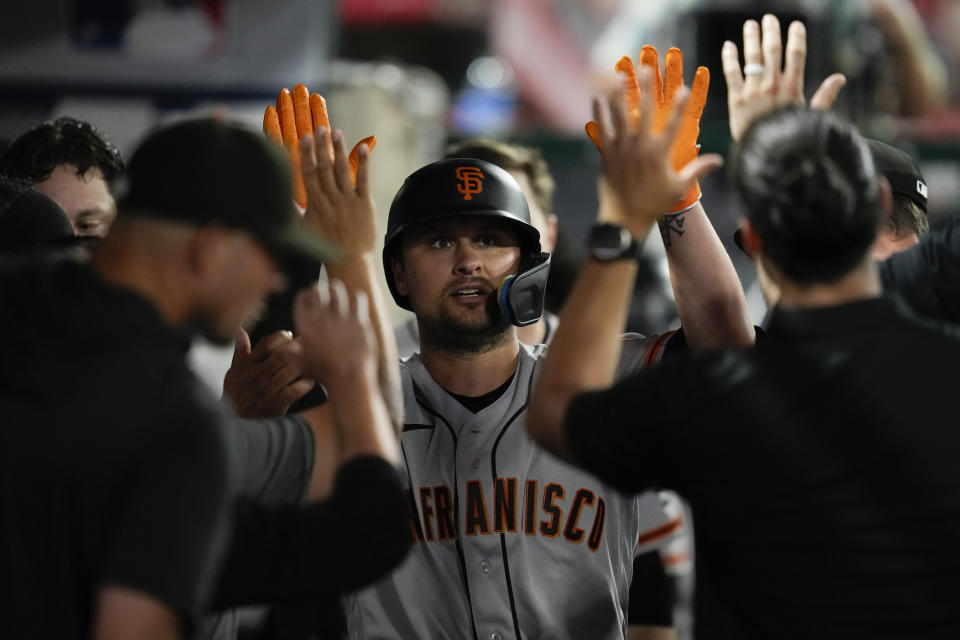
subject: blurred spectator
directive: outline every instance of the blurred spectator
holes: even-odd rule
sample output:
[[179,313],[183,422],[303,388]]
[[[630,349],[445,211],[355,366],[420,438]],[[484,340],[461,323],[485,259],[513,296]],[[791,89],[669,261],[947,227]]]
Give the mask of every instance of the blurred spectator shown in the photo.
[[926,182],[919,168],[910,156],[902,151],[879,141],[867,139],[878,173],[885,177],[891,188],[892,198],[892,209],[879,233],[873,249],[873,257],[877,260],[884,260],[894,253],[908,248],[916,244],[922,236],[928,232],[930,224],[927,215],[927,187]]
[[115,182],[123,173],[124,165],[119,152],[106,138],[104,134],[86,122],[67,117],[61,117],[55,121],[42,123],[18,137],[0,157],[0,173],[31,180],[38,191],[54,200],[66,213],[77,235],[104,237],[117,214],[112,190]]
[[869,0],[865,2],[842,2],[828,3],[823,17],[830,28],[831,39],[828,43],[833,50],[833,67],[848,77],[850,85],[845,91],[844,101],[857,119],[868,119],[878,114],[908,117],[920,117],[945,106],[947,91],[947,71],[943,61],[930,39],[925,26],[913,3],[908,0]]

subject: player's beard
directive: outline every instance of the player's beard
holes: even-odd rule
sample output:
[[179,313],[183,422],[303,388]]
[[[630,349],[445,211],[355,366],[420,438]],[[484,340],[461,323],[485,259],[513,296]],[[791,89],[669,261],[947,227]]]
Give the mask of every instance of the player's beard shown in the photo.
[[436,313],[416,313],[422,349],[431,349],[451,354],[480,354],[488,352],[504,343],[509,337],[510,326],[496,301],[496,291],[488,295],[482,319],[470,321],[458,318],[452,311],[448,301],[441,301]]

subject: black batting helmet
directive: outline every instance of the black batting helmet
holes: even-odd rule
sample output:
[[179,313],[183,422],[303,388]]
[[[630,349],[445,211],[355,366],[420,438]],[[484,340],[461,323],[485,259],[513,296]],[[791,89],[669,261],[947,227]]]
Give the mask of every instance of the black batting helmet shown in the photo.
[[486,161],[469,158],[451,158],[432,163],[416,171],[407,178],[394,198],[389,213],[383,252],[383,261],[387,283],[396,303],[404,309],[412,310],[408,298],[399,294],[393,279],[390,260],[397,250],[403,232],[417,225],[442,218],[467,215],[498,218],[514,225],[520,233],[525,260],[540,255],[540,238],[538,230],[530,224],[529,209],[521,187],[507,171]]

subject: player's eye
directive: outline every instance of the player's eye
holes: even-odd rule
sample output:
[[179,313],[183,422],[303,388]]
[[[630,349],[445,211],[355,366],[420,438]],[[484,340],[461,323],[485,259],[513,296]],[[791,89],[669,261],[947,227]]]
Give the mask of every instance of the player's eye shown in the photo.
[[452,238],[439,236],[431,239],[430,244],[431,248],[437,249],[448,248],[454,244]]
[[499,239],[495,235],[491,234],[483,234],[476,238],[476,243],[481,246],[496,246],[500,244]]

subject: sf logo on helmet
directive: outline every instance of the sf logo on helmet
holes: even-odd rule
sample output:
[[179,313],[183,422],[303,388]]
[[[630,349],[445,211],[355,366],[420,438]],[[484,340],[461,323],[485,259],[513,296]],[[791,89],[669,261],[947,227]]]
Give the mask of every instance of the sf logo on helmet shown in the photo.
[[458,191],[463,194],[464,200],[470,200],[474,194],[479,194],[482,190],[482,180],[485,176],[479,168],[470,166],[463,166],[456,169],[455,174],[460,183],[457,187]]

